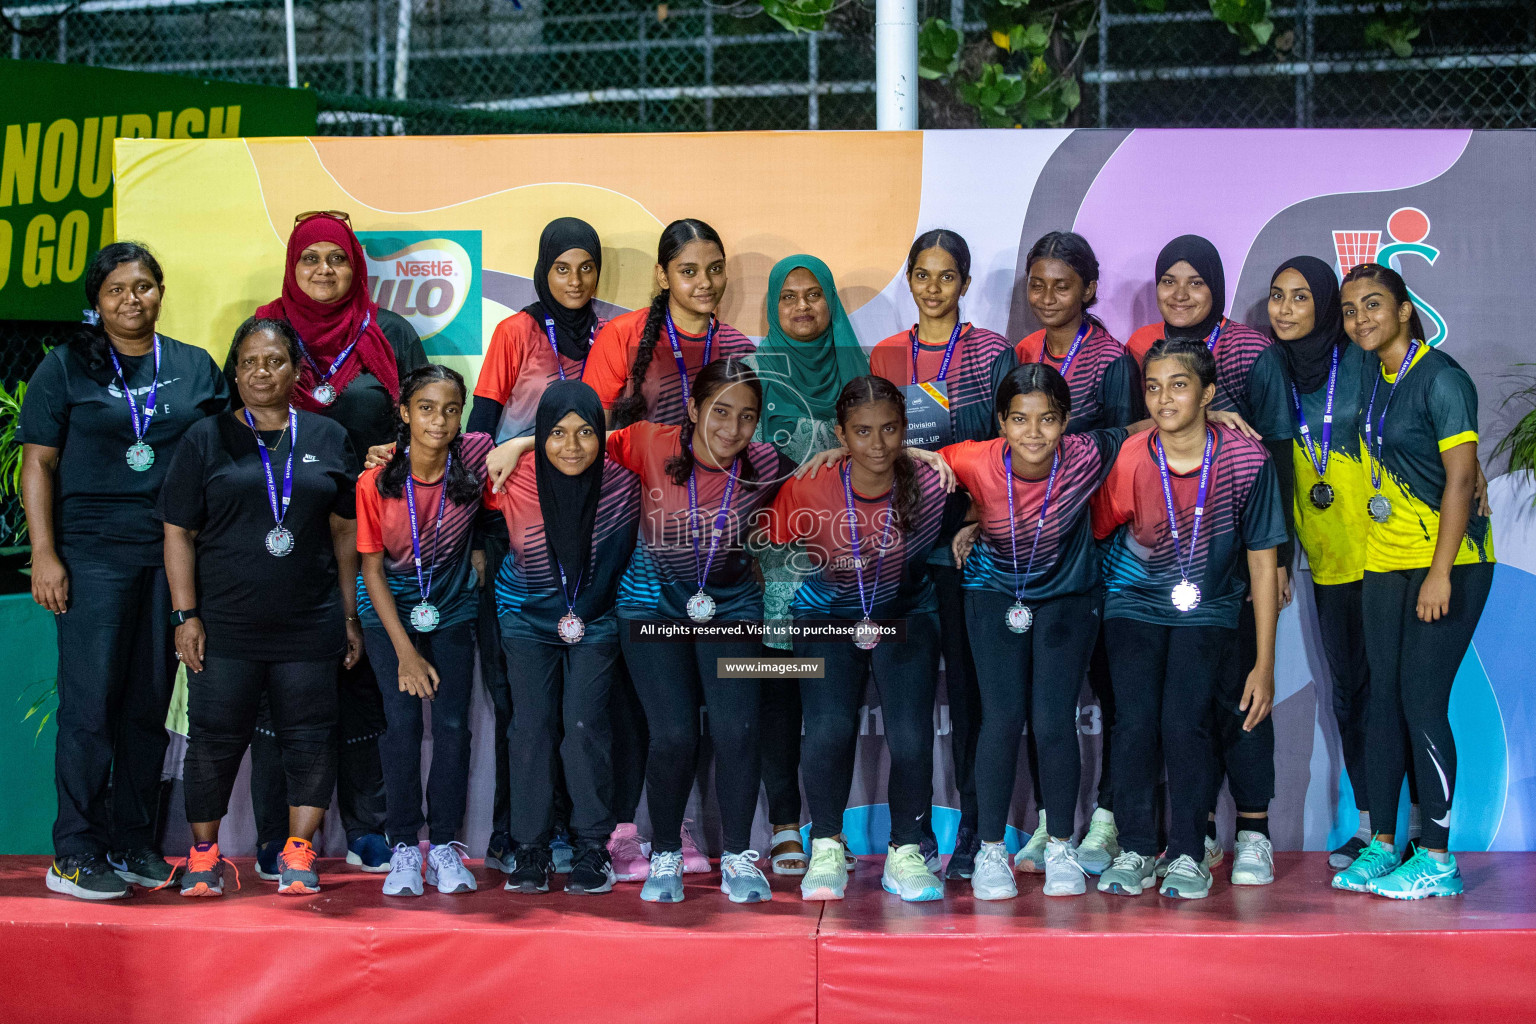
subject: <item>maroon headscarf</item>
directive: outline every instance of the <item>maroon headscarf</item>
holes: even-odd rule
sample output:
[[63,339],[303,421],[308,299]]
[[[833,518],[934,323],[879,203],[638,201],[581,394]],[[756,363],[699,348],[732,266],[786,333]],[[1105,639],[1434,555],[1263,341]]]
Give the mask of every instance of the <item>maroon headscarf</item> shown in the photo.
[[[379,307],[371,300],[365,256],[357,237],[346,223],[327,216],[314,216],[296,225],[288,241],[285,271],[281,297],[258,308],[256,316],[287,319],[295,329],[311,359],[320,366],[322,372],[329,370],[336,357],[354,340],[366,317],[368,325],[354,350],[329,381],[339,394],[365,369],[376,377],[397,402],[399,397],[399,372],[393,348],[379,325]],[[353,269],[352,288],[342,301],[328,305],[315,301],[300,288],[295,274],[299,257],[308,246],[321,241],[334,243],[344,250]],[[300,408],[317,413],[326,410],[310,394],[320,381],[308,361],[302,360],[291,401]]]

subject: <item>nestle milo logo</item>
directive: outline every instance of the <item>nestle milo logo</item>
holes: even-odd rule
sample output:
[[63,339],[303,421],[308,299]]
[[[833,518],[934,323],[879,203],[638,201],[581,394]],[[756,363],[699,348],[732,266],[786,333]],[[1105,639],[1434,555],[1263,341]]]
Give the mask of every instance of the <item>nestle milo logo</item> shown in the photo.
[[412,232],[357,232],[365,251],[373,300],[381,307],[405,317],[417,331],[429,356],[481,354],[481,233],[477,231]]

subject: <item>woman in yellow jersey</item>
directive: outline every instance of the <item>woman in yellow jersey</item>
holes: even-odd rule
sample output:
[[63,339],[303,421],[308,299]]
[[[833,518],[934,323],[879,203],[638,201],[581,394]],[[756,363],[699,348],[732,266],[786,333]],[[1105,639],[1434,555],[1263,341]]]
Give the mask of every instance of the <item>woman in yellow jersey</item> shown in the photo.
[[[1352,269],[1343,281],[1342,310],[1347,335],[1366,353],[1360,390],[1362,444],[1368,469],[1366,549],[1361,603],[1372,691],[1367,736],[1370,818],[1375,838],[1333,882],[1334,887],[1404,899],[1461,894],[1462,880],[1448,845],[1457,756],[1448,717],[1449,693],[1488,596],[1494,571],[1489,518],[1476,513],[1474,493],[1477,475],[1477,392],[1469,376],[1450,356],[1427,345],[1419,318],[1400,274],[1370,262]],[[1421,844],[1408,860],[1400,863],[1393,840],[1401,781],[1406,766],[1416,777],[1425,820]]]

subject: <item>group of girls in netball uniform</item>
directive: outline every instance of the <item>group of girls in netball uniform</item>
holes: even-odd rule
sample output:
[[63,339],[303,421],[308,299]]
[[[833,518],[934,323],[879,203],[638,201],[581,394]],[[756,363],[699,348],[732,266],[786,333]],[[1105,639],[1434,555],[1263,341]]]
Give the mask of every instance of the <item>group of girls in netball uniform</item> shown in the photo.
[[[489,862],[515,893],[601,893],[635,880],[646,902],[681,902],[685,873],[710,870],[684,820],[697,780],[719,805],[721,891],[736,904],[773,898],[764,869],[799,878],[804,900],[842,899],[855,862],[844,834],[868,683],[878,692],[890,829],[881,885],[905,901],[939,900],[953,877],[984,901],[1017,896],[1017,870],[1042,873],[1046,896],[1102,893],[1204,898],[1225,852],[1215,837],[1216,798],[1225,782],[1237,814],[1232,884],[1271,883],[1276,621],[1291,592],[1295,536],[1311,574],[1348,777],[1363,805],[1360,833],[1331,854],[1336,887],[1407,899],[1461,891],[1448,836],[1456,769],[1448,693],[1492,582],[1490,525],[1478,506],[1476,389],[1451,357],[1428,345],[1402,278],[1376,263],[1336,273],[1308,255],[1285,262],[1272,277],[1268,334],[1229,318],[1220,254],[1200,236],[1174,238],[1153,267],[1160,320],[1119,343],[1093,314],[1099,265],[1085,238],[1052,231],[1027,253],[1024,294],[1041,329],[1015,343],[962,317],[971,253],[958,233],[930,230],[912,244],[904,272],[919,316],[911,328],[863,349],[823,262],[793,255],[772,268],[766,341],[759,347],[717,315],[728,284],[726,245],[708,223],[680,219],[662,230],[650,305],[608,319],[595,299],[604,255],[592,226],[564,217],[543,231],[529,305],[497,327],[473,394],[454,370],[420,364],[394,381],[395,439],[363,451],[321,416],[288,407],[292,388],[333,386],[285,320],[242,324],[231,358],[241,407],[188,429],[158,497],[178,655],[193,672],[187,789],[196,842],[180,880],[185,896],[224,891],[217,836],[237,764],[264,707],[275,727],[292,813],[279,879],[284,892],[316,891],[311,840],[334,778],[335,669],[367,657],[381,692],[387,896],[474,890],[463,848],[475,655],[497,714],[497,779]],[[932,824],[936,700],[942,676],[950,713],[950,755],[962,808],[953,855],[942,864]],[[1095,809],[1080,823],[1079,700],[1086,686],[1100,701],[1103,740]],[[291,591],[310,595],[276,652],[254,649],[246,623]],[[1034,785],[1038,824],[1014,861],[1005,845],[1022,751]],[[1425,822],[1401,854],[1397,809],[1405,776]],[[735,669],[786,653],[815,667],[794,680]],[[753,846],[754,815],[766,786],[772,839],[767,865]],[[422,743],[428,702],[432,748],[423,804]]]

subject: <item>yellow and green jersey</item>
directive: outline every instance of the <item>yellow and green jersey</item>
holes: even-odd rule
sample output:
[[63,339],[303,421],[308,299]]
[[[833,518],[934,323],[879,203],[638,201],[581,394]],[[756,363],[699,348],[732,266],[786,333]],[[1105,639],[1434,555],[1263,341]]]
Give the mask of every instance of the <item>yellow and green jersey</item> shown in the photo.
[[[1325,472],[1320,478],[1296,424],[1293,433],[1292,458],[1295,482],[1293,508],[1296,534],[1305,551],[1314,583],[1334,586],[1362,579],[1366,563],[1368,472],[1362,459],[1359,393],[1366,353],[1349,343],[1341,352],[1334,392],[1333,420]],[[1325,410],[1328,390],[1326,384],[1311,393],[1299,396],[1311,437],[1314,451],[1321,460]],[[1332,503],[1320,510],[1310,498],[1317,483],[1326,483],[1332,492]]]
[[[1367,520],[1365,570],[1388,571],[1429,567],[1433,560],[1446,481],[1442,452],[1477,439],[1478,393],[1469,375],[1447,353],[1422,345],[1399,383],[1374,355],[1366,356],[1360,394],[1362,418],[1378,376],[1373,417],[1382,424],[1383,406],[1387,406],[1382,428],[1379,487],[1374,489],[1391,501],[1391,514],[1385,523]],[[1494,554],[1489,518],[1477,515],[1474,506],[1454,564],[1493,562]],[[1367,460],[1367,488],[1373,488]],[[1395,381],[1397,385],[1388,406],[1387,397]]]

